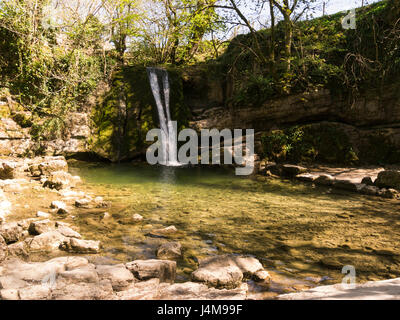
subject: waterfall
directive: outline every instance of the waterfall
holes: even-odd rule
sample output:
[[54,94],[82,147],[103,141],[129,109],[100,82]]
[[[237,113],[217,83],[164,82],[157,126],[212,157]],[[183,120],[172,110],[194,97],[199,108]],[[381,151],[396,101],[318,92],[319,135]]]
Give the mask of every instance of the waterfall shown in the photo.
[[172,166],[176,166],[180,165],[177,160],[177,127],[171,119],[170,108],[170,89],[168,73],[166,70],[158,68],[149,68],[147,70],[151,88],[156,104],[159,118],[161,134],[161,147],[163,152],[162,163],[163,165]]

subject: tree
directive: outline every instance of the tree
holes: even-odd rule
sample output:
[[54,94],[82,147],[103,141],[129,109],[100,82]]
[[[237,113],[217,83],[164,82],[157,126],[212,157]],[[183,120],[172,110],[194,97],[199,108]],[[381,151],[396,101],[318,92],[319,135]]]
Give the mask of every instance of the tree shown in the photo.
[[[282,15],[285,29],[285,48],[286,66],[286,70],[289,71],[291,63],[293,35],[294,22],[298,21],[303,15],[306,11],[311,9],[316,0],[272,0],[272,5],[278,9]],[[299,14],[296,10],[300,10]]]

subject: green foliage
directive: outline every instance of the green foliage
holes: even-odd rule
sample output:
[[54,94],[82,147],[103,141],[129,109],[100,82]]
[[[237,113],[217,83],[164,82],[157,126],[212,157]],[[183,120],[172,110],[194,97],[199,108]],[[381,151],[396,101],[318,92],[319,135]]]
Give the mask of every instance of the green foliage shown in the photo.
[[0,7],[0,50],[2,54],[0,60],[0,86],[8,87],[14,98],[29,111],[43,119],[33,130],[33,137],[48,139],[62,136],[64,128],[64,120],[68,113],[75,110],[85,103],[88,96],[96,87],[103,74],[103,57],[92,53],[99,51],[103,28],[101,24],[95,16],[89,16],[85,22],[78,21],[65,31],[61,45],[57,39],[60,34],[50,25],[45,27],[41,18],[48,1],[37,2],[38,6],[31,0],[18,1],[6,0]]
[[[372,88],[380,88],[383,84],[391,81],[398,75],[400,58],[400,25],[397,21],[399,14],[391,14],[396,1],[385,0],[357,10],[357,30],[344,30],[340,21],[347,13],[343,12],[311,20],[297,22],[294,26],[293,33],[293,40],[290,61],[290,70],[287,69],[287,59],[285,55],[285,26],[283,22],[279,22],[275,29],[275,60],[271,60],[268,54],[271,50],[271,29],[258,31],[256,38],[253,34],[240,35],[231,41],[227,50],[217,61],[221,66],[221,79],[226,78],[231,79],[234,86],[231,102],[235,105],[240,106],[247,100],[249,105],[259,106],[269,99],[284,95],[315,91],[321,88],[329,88],[334,94],[338,92],[354,96],[360,91]],[[261,58],[259,51],[265,53]]]
[[291,127],[285,130],[276,130],[262,136],[263,155],[266,159],[281,162],[289,161],[294,162],[315,162],[353,164],[358,161],[358,157],[354,151],[347,134],[335,126],[331,124],[322,123],[317,125],[308,125]]

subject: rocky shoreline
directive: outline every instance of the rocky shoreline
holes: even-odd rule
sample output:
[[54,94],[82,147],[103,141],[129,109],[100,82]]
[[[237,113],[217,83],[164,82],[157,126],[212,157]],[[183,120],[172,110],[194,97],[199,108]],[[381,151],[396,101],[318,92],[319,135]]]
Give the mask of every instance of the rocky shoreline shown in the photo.
[[372,196],[376,196],[388,199],[396,199],[400,200],[400,171],[378,167],[364,168],[338,168],[322,166],[316,166],[306,167],[298,165],[286,164],[280,164],[264,162],[258,163],[258,174],[264,176],[286,178],[328,187]]
[[[164,243],[157,251],[158,259],[132,261],[122,264],[107,265],[92,263],[90,256],[100,253],[102,245],[100,241],[84,239],[72,224],[63,221],[66,216],[73,216],[78,208],[95,208],[102,209],[106,220],[108,204],[103,199],[79,190],[80,178],[68,173],[68,165],[64,157],[41,157],[30,159],[9,158],[1,160],[0,171],[1,198],[0,209],[0,299],[9,300],[53,299],[232,299],[248,299],[248,285],[242,281],[248,279],[267,283],[271,277],[256,258],[232,255],[217,256],[200,260],[198,269],[192,275],[193,282],[174,283],[176,275],[176,263],[173,259],[180,256],[180,244],[172,242]],[[38,202],[43,206],[47,203],[48,210],[36,210],[35,205],[23,196],[29,194],[34,194],[33,198],[42,200]],[[153,232],[166,234],[176,231],[176,227],[171,226]],[[132,218],[139,222],[144,218],[136,213]],[[22,209],[24,218],[30,212],[29,218],[17,219]],[[41,261],[47,256],[47,261]]]
[[[254,257],[228,254],[208,257],[199,261],[197,270],[192,273],[190,282],[175,283],[177,268],[176,260],[180,258],[182,248],[179,242],[166,242],[159,246],[156,252],[157,259],[127,261],[123,263],[113,264],[95,261],[94,257],[102,252],[102,243],[94,239],[85,239],[73,223],[74,217],[83,209],[95,209],[102,214],[102,219],[107,219],[110,204],[94,194],[86,193],[80,188],[81,179],[68,173],[68,163],[63,156],[49,156],[30,159],[10,158],[0,160],[0,300],[71,299],[105,299],[110,300],[165,299],[184,300],[193,299],[234,300],[275,298],[282,299],[292,299],[306,297],[302,295],[285,296],[276,294],[267,295],[263,292],[259,294],[250,287],[255,286],[267,288],[271,281],[271,276]],[[280,176],[351,191],[362,192],[368,186],[378,191],[373,194],[388,198],[397,198],[398,193],[395,189],[378,187],[382,182],[391,183],[397,180],[389,179],[383,168],[376,168],[344,175],[336,174],[324,168],[307,168],[291,165],[265,164],[257,177],[267,176]],[[164,236],[178,231],[174,226],[168,226],[161,229],[153,230],[151,234]],[[144,218],[138,214],[133,214],[132,219],[140,223]],[[374,186],[368,183],[365,174],[370,176],[369,182],[375,180]],[[388,197],[388,190],[394,197]]]

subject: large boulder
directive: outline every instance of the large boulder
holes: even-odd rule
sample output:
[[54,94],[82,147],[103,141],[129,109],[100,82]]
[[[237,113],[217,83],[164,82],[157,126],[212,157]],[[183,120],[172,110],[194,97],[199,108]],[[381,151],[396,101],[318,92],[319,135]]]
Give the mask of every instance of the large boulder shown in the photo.
[[43,233],[30,239],[26,239],[26,242],[28,246],[31,251],[51,251],[59,249],[60,246],[67,238],[57,231],[53,230],[55,231],[51,231]]
[[160,282],[174,282],[176,275],[176,262],[174,261],[150,259],[152,260],[137,260],[130,262],[126,264],[127,269],[131,271],[136,278],[140,280],[147,280],[151,279],[156,278],[160,279]]
[[18,241],[19,240],[23,237],[23,229],[18,223],[14,222],[9,222],[11,223],[2,224],[0,227],[0,236],[2,236],[7,244],[13,243]]
[[0,238],[0,263],[6,259],[8,251],[7,245],[3,237],[1,235]]
[[381,188],[392,188],[400,190],[400,171],[390,170],[386,170],[379,173],[377,178],[375,181],[375,185]]
[[235,288],[239,286],[244,278],[251,278],[259,271],[263,270],[262,264],[256,259],[252,257],[229,255],[222,255],[220,256],[214,256],[200,260],[199,267],[197,270],[192,273],[192,279],[197,282],[203,282],[208,285],[218,288]]

